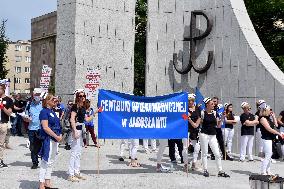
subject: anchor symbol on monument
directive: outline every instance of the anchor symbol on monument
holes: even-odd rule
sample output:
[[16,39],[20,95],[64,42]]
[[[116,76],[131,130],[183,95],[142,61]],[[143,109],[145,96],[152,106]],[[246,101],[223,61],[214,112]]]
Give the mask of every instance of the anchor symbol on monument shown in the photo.
[[[173,53],[173,61],[174,67],[177,72],[181,74],[186,74],[193,68],[197,73],[201,74],[206,72],[210,67],[213,61],[213,51],[209,51],[208,54],[208,59],[206,65],[201,67],[197,66],[196,59],[196,52],[195,50],[197,45],[197,41],[206,38],[210,33],[212,31],[213,23],[212,19],[208,17],[204,11],[200,10],[196,10],[191,12],[190,33],[190,34],[189,38],[184,38],[183,42],[184,41],[186,41],[190,42],[190,55],[189,62],[185,67],[179,68],[178,69],[177,53]],[[196,19],[197,15],[203,16],[206,19],[207,25],[205,32],[198,36],[197,37]]]

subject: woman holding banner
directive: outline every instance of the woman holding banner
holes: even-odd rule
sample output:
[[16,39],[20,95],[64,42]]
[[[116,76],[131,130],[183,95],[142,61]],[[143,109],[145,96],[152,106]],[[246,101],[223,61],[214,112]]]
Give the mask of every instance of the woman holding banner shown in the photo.
[[70,120],[73,140],[71,146],[71,155],[69,165],[69,175],[68,180],[72,182],[79,182],[79,179],[83,180],[87,180],[80,173],[80,161],[83,143],[83,135],[82,130],[84,126],[85,117],[86,111],[86,97],[85,93],[83,89],[79,90],[79,89],[74,92],[75,98],[75,104],[72,106],[71,111],[71,116]]
[[[196,94],[188,94],[188,102],[189,106],[188,113],[189,111],[188,120],[189,137],[194,148],[192,166],[192,170],[195,170],[196,168],[196,164],[198,156],[200,150],[199,135],[200,127],[199,127],[201,119],[200,116],[200,112],[199,108],[194,105],[195,99]],[[187,171],[188,163],[188,149],[189,143],[188,139],[183,139],[183,153],[184,167],[185,171]]]
[[218,144],[216,137],[216,131],[215,127],[221,127],[221,123],[223,118],[222,116],[221,120],[216,116],[216,112],[214,110],[214,104],[210,97],[208,97],[203,100],[205,104],[205,111],[201,111],[201,123],[202,127],[201,128],[201,132],[199,136],[200,140],[202,158],[202,162],[204,171],[203,175],[206,177],[209,177],[209,174],[207,170],[207,163],[208,145],[208,143],[215,157],[218,170],[219,170],[218,175],[218,177],[231,177],[223,171],[222,170],[221,157]]

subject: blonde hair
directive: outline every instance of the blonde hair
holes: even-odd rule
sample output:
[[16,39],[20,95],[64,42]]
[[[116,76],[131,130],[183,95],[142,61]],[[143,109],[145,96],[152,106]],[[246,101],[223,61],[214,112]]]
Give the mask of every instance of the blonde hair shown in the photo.
[[45,108],[47,108],[47,102],[51,100],[54,96],[52,94],[48,94],[44,100],[43,99],[42,106]]
[[266,109],[261,109],[259,115],[262,116],[269,116],[270,114],[270,109],[268,109],[264,108]]

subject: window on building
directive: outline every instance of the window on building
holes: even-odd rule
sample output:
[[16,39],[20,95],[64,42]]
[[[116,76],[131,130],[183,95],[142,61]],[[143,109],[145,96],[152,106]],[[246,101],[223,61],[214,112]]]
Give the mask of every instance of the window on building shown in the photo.
[[25,73],[30,73],[30,67],[25,67]]
[[31,46],[26,46],[26,52],[30,52],[31,50]]
[[15,72],[17,73],[21,73],[21,67],[15,67]]
[[30,63],[31,61],[31,57],[26,56],[25,59],[26,57],[26,62]]
[[15,45],[15,50],[17,51],[21,51],[22,50],[22,46],[20,45]]
[[15,59],[16,62],[21,62],[22,61],[22,57],[20,56],[16,56]]
[[41,47],[42,54],[45,54],[46,52],[46,44],[44,42]]
[[28,84],[30,83],[30,78],[25,78],[25,83]]
[[15,78],[15,83],[21,83],[21,78]]

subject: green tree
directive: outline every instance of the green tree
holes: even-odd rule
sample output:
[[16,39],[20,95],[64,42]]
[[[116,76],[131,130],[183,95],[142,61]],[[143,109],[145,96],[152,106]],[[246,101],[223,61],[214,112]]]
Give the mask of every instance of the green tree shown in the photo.
[[147,0],[137,0],[136,4],[135,25],[135,33],[134,62],[134,94],[137,95],[141,96],[145,95],[145,74],[146,54],[146,35],[147,15]]
[[284,0],[244,0],[250,17],[256,31],[263,45],[272,58],[281,70],[284,71]]
[[7,60],[6,52],[8,47],[8,42],[9,42],[6,36],[5,31],[6,28],[5,25],[7,21],[8,20],[2,20],[2,22],[0,28],[0,79],[5,79],[8,72],[8,71],[5,67]]

